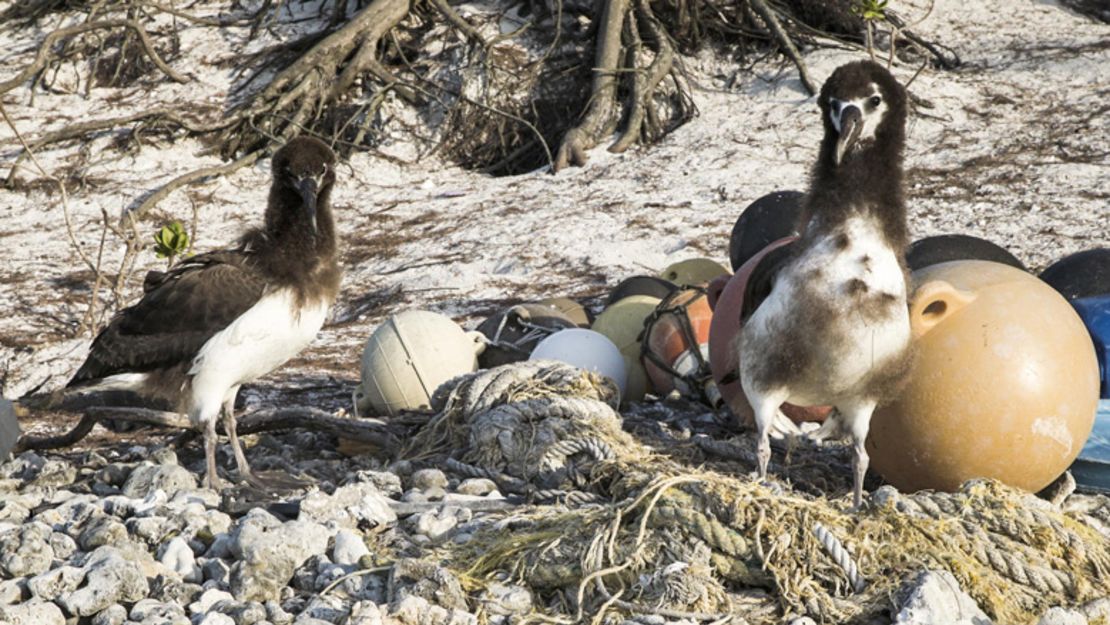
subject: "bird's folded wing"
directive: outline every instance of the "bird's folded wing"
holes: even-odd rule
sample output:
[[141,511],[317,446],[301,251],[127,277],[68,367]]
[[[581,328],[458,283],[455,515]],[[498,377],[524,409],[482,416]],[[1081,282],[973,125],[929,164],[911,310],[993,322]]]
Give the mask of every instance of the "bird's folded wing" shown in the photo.
[[225,328],[259,300],[265,288],[264,279],[248,266],[248,256],[233,252],[213,252],[188,259],[166,272],[150,272],[144,282],[144,296],[138,303],[119,312],[93,342],[88,358],[71,381],[71,385],[119,373],[147,371],[187,363],[213,335]]

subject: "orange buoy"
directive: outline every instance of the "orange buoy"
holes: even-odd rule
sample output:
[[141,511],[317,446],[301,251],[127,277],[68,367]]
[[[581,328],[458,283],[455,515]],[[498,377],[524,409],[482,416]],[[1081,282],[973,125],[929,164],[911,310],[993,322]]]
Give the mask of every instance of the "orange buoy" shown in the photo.
[[906,386],[889,406],[880,406],[873,417],[866,446],[874,469],[897,488],[907,491],[930,489],[952,491],[971,478],[992,478],[1029,491],[1040,491],[1062,473],[1080,453],[1094,422],[1099,396],[1099,369],[1091,337],[1073,307],[1049,285],[1019,269],[988,261],[966,260],[931,265],[912,274],[916,289],[911,298],[910,312],[915,341],[915,365]]
[[641,359],[655,393],[662,396],[677,390],[685,397],[703,401],[713,406],[719,405],[721,399],[708,362],[709,331],[713,315],[704,289],[688,288],[674,293],[663,300],[645,323],[645,338],[642,343]]

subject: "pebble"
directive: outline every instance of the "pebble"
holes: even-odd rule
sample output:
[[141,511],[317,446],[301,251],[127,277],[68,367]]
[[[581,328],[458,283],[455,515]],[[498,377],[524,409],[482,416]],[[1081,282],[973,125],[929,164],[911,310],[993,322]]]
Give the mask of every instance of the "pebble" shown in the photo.
[[114,604],[97,613],[92,619],[91,625],[122,625],[127,620],[128,612],[121,604]]
[[184,581],[197,583],[203,581],[200,568],[197,564],[192,550],[183,538],[176,536],[164,545],[159,561],[170,570],[178,574]]
[[78,616],[90,616],[115,603],[135,603],[149,594],[149,586],[146,578],[138,565],[133,561],[124,557],[119,550],[110,546],[103,546],[90,554],[85,565],[85,585],[74,592],[62,596],[59,601],[68,613]]
[[335,534],[332,556],[332,560],[336,563],[342,565],[357,565],[362,557],[369,554],[370,552],[363,539],[359,534],[347,529],[341,529]]
[[0,605],[8,605],[22,602],[28,594],[27,582],[27,578],[18,578],[0,581]]
[[963,591],[955,577],[947,571],[924,571],[912,581],[894,621],[894,625],[990,625],[991,621],[970,596]]
[[0,623],[7,625],[66,625],[66,620],[60,608],[52,602],[30,602],[11,606],[0,606]]
[[413,473],[409,478],[410,488],[425,491],[433,488],[446,489],[448,484],[447,476],[440,469],[421,469]]
[[127,528],[117,519],[111,516],[103,516],[91,520],[77,538],[77,544],[85,551],[93,551],[99,547],[107,545],[115,545],[125,540],[128,536]]
[[312,556],[324,554],[327,550],[330,534],[325,527],[317,523],[306,521],[290,521],[282,524],[267,513],[255,514],[261,510],[256,508],[246,515],[232,533],[231,552],[239,561],[232,567],[230,583],[231,590],[235,597],[242,601],[262,601],[278,598],[282,589],[289,583],[296,568]]
[[130,619],[139,622],[153,621],[166,624],[183,621],[189,623],[182,607],[173,603],[164,603],[154,599],[146,598],[135,603],[130,612]]
[[339,528],[372,528],[388,526],[396,522],[397,517],[390,507],[390,499],[382,493],[372,483],[358,483],[339,487],[331,496],[316,489],[305,496],[300,505],[299,520],[312,522]]
[[224,601],[233,601],[234,597],[228,592],[216,589],[210,589],[203,592],[199,598],[188,606],[189,613],[194,614],[201,614],[207,612],[217,603]]
[[85,577],[84,569],[72,566],[64,565],[28,579],[27,584],[28,589],[33,596],[42,601],[53,601],[62,595],[71,593],[78,588]]
[[233,618],[227,615],[217,612],[207,612],[199,621],[195,621],[195,625],[236,625],[236,624]]
[[156,490],[161,490],[170,496],[183,489],[195,489],[197,485],[196,479],[190,471],[176,464],[155,464],[148,462],[142,462],[131,473],[122,488],[122,492],[129,497],[144,498]]
[[52,532],[51,528],[42,523],[32,522],[0,536],[0,569],[9,577],[20,577],[36,575],[49,570],[55,556],[54,552],[49,542]]
[[497,486],[493,481],[486,478],[469,478],[462,481],[456,490],[460,494],[476,496],[485,496],[497,490]]
[[1037,625],[1088,625],[1088,618],[1081,612],[1076,610],[1059,607],[1053,607],[1044,614],[1037,623]]
[[220,558],[203,558],[199,560],[204,582],[214,581],[222,588],[228,587],[230,583],[230,565],[224,560]]
[[58,532],[53,532],[50,538],[49,543],[54,552],[54,557],[59,560],[69,560],[78,550],[78,546],[75,540],[64,533]]

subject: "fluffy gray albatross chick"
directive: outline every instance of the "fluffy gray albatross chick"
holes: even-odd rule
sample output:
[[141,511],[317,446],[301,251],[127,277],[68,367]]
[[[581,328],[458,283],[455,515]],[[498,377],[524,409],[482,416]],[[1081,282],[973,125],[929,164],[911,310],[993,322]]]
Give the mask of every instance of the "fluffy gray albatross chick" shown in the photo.
[[906,211],[902,188],[902,159],[906,113],[906,91],[886,69],[864,60],[839,67],[825,83],[818,98],[824,124],[824,136],[804,204],[802,234],[789,259],[774,279],[771,293],[747,320],[737,338],[737,348],[744,354],[740,374],[742,387],[754,411],[758,435],[759,476],[764,480],[770,455],[769,431],[784,401],[799,405],[833,405],[836,410],[813,436],[819,440],[844,431],[854,444],[854,503],[861,505],[863,478],[870,460],[864,446],[874,408],[895,391],[908,372],[911,333],[908,311],[904,253],[907,243]]
[[249,229],[232,248],[201,254],[182,261],[166,272],[152,272],[146,277],[142,300],[118,313],[93,341],[89,355],[67,386],[84,391],[126,390],[170,402],[198,428],[203,428],[206,459],[206,483],[211,489],[220,487],[215,458],[217,417],[222,413],[241,479],[255,482],[237,437],[233,407],[239,387],[271,372],[301,351],[316,335],[338,293],[340,274],[336,257],[336,234],[329,198],[335,181],[335,155],[324,142],[308,137],[297,137],[278,150],[272,158],[272,182],[263,226]]

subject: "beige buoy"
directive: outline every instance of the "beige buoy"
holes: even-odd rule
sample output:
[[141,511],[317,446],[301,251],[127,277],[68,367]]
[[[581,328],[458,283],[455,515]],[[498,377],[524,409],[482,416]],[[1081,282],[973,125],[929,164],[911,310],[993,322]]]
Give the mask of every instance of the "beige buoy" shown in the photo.
[[361,361],[362,382],[354,392],[355,404],[360,414],[395,415],[401,411],[429,408],[432,395],[441,384],[457,376],[476,371],[478,367],[477,357],[485,345],[483,337],[477,332],[467,332],[448,317],[434,312],[417,310],[404,312],[390,317],[375,330],[365,345]]
[[660,277],[680,286],[703,286],[719,276],[732,274],[731,272],[721,264],[709,258],[693,258],[674,263],[670,265],[660,273]]
[[565,297],[554,297],[545,299],[535,302],[539,305],[548,307],[557,310],[572,320],[577,327],[589,329],[592,319],[587,309],[580,303],[572,299]]
[[633,295],[622,299],[607,307],[595,320],[591,329],[609,338],[619,349],[624,359],[627,376],[626,392],[623,396],[624,401],[641,401],[649,388],[649,381],[644,367],[641,361],[641,341],[645,320],[654,312],[661,299],[645,295]]
[[1065,299],[1044,282],[1018,269],[995,262],[969,260],[948,262],[926,267],[914,273],[910,310],[916,350],[915,362],[909,381],[891,405],[880,407],[873,417],[867,447],[872,467],[899,490],[937,489],[953,492],[966,480],[985,476],[1035,493],[1050,483],[1075,460],[1092,429],[1099,395],[1099,371],[1092,342],[1081,319]]

